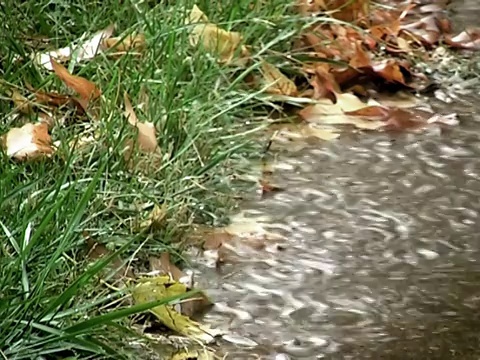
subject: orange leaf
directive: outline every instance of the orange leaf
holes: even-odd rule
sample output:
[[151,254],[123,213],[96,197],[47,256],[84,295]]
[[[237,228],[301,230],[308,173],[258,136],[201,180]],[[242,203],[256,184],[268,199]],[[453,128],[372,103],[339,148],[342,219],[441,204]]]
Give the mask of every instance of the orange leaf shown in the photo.
[[54,71],[57,76],[70,88],[79,94],[81,99],[87,102],[96,99],[101,96],[101,92],[94,83],[82,77],[70,74],[68,70],[62,65],[57,62],[52,58],[50,58],[51,64]]
[[349,65],[355,68],[359,68],[369,66],[371,65],[371,60],[369,54],[363,49],[361,41],[357,41],[356,46],[356,51],[355,55],[350,61]]
[[406,85],[405,80],[402,72],[399,65],[396,61],[392,59],[388,59],[371,65],[372,70],[377,74],[382,77],[386,80],[390,82],[396,82]]

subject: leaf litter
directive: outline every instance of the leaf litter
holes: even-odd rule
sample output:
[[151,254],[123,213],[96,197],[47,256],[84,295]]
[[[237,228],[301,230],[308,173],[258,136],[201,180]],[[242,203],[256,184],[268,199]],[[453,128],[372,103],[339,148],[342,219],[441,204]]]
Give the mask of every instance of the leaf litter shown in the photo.
[[[201,42],[199,33],[204,32],[203,41],[211,45],[203,46],[213,52],[221,44],[223,51],[217,52],[220,63],[230,63],[236,54],[243,54],[243,64],[259,61],[258,75],[254,76],[257,88],[272,96],[268,100],[280,102],[288,101],[302,108],[298,113],[300,121],[293,124],[284,124],[281,133],[284,137],[297,140],[315,137],[327,141],[337,139],[346,125],[358,130],[377,131],[406,131],[422,129],[434,123],[456,125],[455,114],[433,114],[432,110],[425,111],[425,106],[413,101],[409,107],[405,102],[396,105],[392,95],[389,102],[377,103],[374,99],[385,93],[420,92],[428,90],[432,83],[426,75],[417,71],[415,67],[417,60],[434,61],[430,50],[436,48],[443,41],[452,48],[477,49],[480,38],[480,30],[468,29],[457,35],[453,35],[442,5],[422,5],[392,0],[374,4],[368,0],[351,1],[347,0],[319,1],[298,0],[296,5],[299,12],[305,16],[332,18],[336,21],[321,21],[302,31],[292,49],[289,58],[306,55],[312,60],[290,62],[289,66],[303,75],[303,80],[297,76],[289,77],[274,64],[263,59],[245,58],[247,45],[243,44],[241,35],[234,32],[227,32],[210,23],[204,13],[195,5],[186,23],[204,23],[202,30],[195,28],[190,33],[192,46],[198,46]],[[278,125],[275,121],[272,139],[280,139]],[[212,28],[206,31],[207,25]]]
[[[345,126],[367,131],[399,131],[421,129],[433,123],[458,124],[454,114],[441,115],[419,106],[418,97],[393,95],[386,99],[384,89],[414,93],[428,89],[430,79],[415,70],[413,58],[428,61],[441,41],[455,49],[479,50],[480,30],[468,29],[457,35],[451,34],[451,27],[442,6],[419,6],[415,4],[389,1],[400,5],[395,7],[377,7],[366,0],[307,1],[298,0],[297,11],[307,16],[323,16],[349,22],[355,26],[339,22],[319,22],[301,33],[291,50],[288,58],[306,54],[310,60],[292,62],[288,65],[294,72],[283,71],[282,66],[264,58],[251,56],[251,46],[247,46],[239,32],[225,30],[214,24],[195,4],[185,22],[190,27],[189,40],[192,47],[201,47],[217,59],[219,63],[243,68],[257,62],[254,86],[269,95],[269,99],[282,103],[287,100],[301,108],[297,113],[299,120],[289,124],[273,123],[273,141],[282,138],[299,139],[314,138],[330,141],[340,136]],[[93,35],[87,42],[79,40],[68,47],[32,56],[38,65],[53,72],[76,96],[30,88],[31,96],[24,96],[15,88],[9,95],[18,112],[26,115],[71,105],[78,110],[78,115],[88,112],[93,103],[101,100],[101,90],[94,82],[69,72],[62,64],[73,59],[74,63],[92,59],[101,52],[115,56],[142,52],[146,46],[145,36],[140,33],[113,37],[113,25]],[[193,237],[206,253],[213,255],[213,265],[218,266],[227,261],[238,261],[238,252],[266,250],[284,240],[282,236],[268,231],[260,219],[247,218],[242,214],[233,218],[230,225],[222,228],[198,227]],[[149,258],[150,275],[138,278],[121,259],[115,259],[113,278],[135,282],[131,296],[137,305],[177,295],[183,295],[194,286],[192,277],[173,264],[167,252]],[[150,311],[160,322],[176,332],[204,343],[213,341],[218,332],[190,318],[212,305],[206,294],[199,292],[181,302],[154,307]],[[13,128],[1,137],[1,143],[8,157],[18,160],[32,160],[51,157],[56,151],[50,136],[50,129],[54,124],[43,121]],[[152,158],[161,156],[154,123],[139,121],[126,91],[124,97],[124,113],[130,126],[136,131],[136,139],[127,144],[126,153],[129,161],[135,145],[139,153]],[[150,217],[141,227],[153,230],[162,226],[166,210],[156,205]],[[105,246],[89,240],[89,259],[97,260],[112,253]],[[262,194],[277,191],[267,174],[263,172],[259,182]]]

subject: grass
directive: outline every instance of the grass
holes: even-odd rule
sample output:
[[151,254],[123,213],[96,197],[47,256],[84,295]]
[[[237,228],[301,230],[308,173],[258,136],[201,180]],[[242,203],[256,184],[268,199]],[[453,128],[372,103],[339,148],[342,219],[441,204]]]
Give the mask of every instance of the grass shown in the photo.
[[[129,358],[135,356],[135,349],[129,340],[135,337],[130,328],[129,315],[146,309],[144,305],[133,307],[118,304],[127,290],[113,292],[99,281],[101,271],[115,255],[119,254],[141,267],[149,255],[167,250],[177,254],[182,249],[177,246],[193,222],[220,224],[224,222],[231,203],[232,186],[230,176],[245,159],[257,156],[263,144],[250,143],[244,134],[253,132],[264,112],[252,99],[254,95],[243,88],[241,79],[250,71],[221,66],[201,49],[192,49],[188,42],[188,29],[184,24],[185,12],[194,5],[189,0],[155,2],[151,1],[29,1],[0,3],[0,73],[3,84],[24,89],[27,84],[46,91],[66,90],[57,78],[26,60],[31,52],[64,47],[85,33],[92,34],[115,22],[116,33],[145,32],[148,47],[141,58],[127,55],[116,59],[100,56],[74,67],[75,73],[93,81],[102,89],[104,100],[99,123],[94,126],[100,136],[95,143],[82,151],[71,151],[67,144],[88,130],[84,122],[54,127],[52,137],[62,143],[55,158],[33,163],[17,163],[3,157],[0,162],[0,357],[7,359],[74,358]],[[259,2],[251,9],[249,1],[224,0],[212,2],[200,1],[196,4],[217,24],[242,33],[256,56],[281,58],[282,46],[302,24],[293,17],[286,16],[286,2],[278,0]],[[129,133],[122,111],[124,91],[128,92],[133,104],[137,103],[141,93],[146,92],[149,98],[148,107],[138,112],[140,119],[153,122],[157,129],[158,141],[164,156],[160,165],[148,173],[130,171],[122,156],[122,141]],[[155,204],[165,204],[167,215],[164,227],[156,231],[138,231],[135,225],[147,216]],[[98,242],[115,251],[113,255],[96,261],[92,266],[86,258],[84,230]],[[12,116],[15,110],[4,95],[0,105],[1,110],[0,135],[20,124]]]

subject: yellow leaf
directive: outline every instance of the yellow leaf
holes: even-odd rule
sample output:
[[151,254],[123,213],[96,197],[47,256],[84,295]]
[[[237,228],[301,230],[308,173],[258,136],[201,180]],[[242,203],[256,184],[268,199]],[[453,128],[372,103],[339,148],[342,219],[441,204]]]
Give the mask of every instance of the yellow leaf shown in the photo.
[[113,49],[119,52],[125,52],[131,50],[144,51],[146,44],[145,36],[142,34],[131,34],[125,37],[118,37],[108,38],[104,39],[102,43],[102,47],[106,49]]
[[124,95],[125,110],[125,114],[130,124],[138,129],[137,142],[139,147],[142,152],[148,153],[152,153],[156,151],[158,147],[155,128],[153,123],[149,122],[144,122],[146,123],[139,122],[132,105],[128,97],[127,92]]
[[11,89],[11,98],[15,105],[18,110],[22,113],[27,114],[31,114],[33,111],[32,105],[31,101],[19,93],[19,91],[15,89]]
[[[149,260],[151,271],[157,271],[162,275],[168,275],[171,280],[179,282],[185,285],[189,288],[193,288],[193,274],[188,276],[174,264],[170,261],[170,253],[164,252],[158,257],[151,256]],[[208,297],[203,293],[201,292],[194,295],[193,297],[183,300],[180,308],[181,314],[188,316],[192,316],[203,312],[213,304]]]
[[150,213],[147,219],[143,221],[139,224],[139,230],[144,229],[159,229],[165,225],[165,221],[167,216],[167,204],[163,202],[162,206],[155,204],[153,209]]
[[[180,334],[203,343],[209,343],[213,341],[215,336],[220,333],[208,327],[194,321],[176,311],[174,305],[161,305],[148,310],[152,313],[166,326]],[[179,295],[185,294],[188,291],[185,285],[171,280],[168,275],[142,279],[140,283],[135,287],[132,294],[135,304],[144,304]]]
[[268,86],[266,92],[274,94],[290,96],[297,96],[298,90],[294,82],[286,77],[283,73],[270,63],[266,62],[262,62],[261,67],[261,71],[264,78],[265,85]]
[[[201,44],[206,51],[216,55],[221,62],[229,64],[234,60],[235,54],[238,50],[243,57],[248,55],[247,49],[241,45],[243,39],[240,33],[227,31],[218,27],[218,26],[209,22],[205,14],[195,5],[194,5],[186,22],[188,24],[196,24],[193,28],[190,34],[189,39],[192,46],[197,46]],[[245,57],[243,60],[240,60],[241,66],[246,61]]]
[[7,134],[3,136],[3,145],[8,156],[18,160],[31,160],[51,156],[54,151],[51,139],[48,133],[48,124],[44,123],[34,124],[28,123],[20,128],[12,128]]
[[170,360],[195,360],[193,359],[200,360],[212,360],[216,359],[215,355],[212,352],[205,349],[201,349],[203,350],[183,350],[179,352],[178,352],[171,357]]

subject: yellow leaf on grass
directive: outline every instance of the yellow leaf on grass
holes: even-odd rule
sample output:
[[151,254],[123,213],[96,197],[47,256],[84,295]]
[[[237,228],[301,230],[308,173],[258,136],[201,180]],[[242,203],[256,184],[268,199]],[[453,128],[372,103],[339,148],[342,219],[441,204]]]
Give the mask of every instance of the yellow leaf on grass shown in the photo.
[[155,204],[154,207],[146,219],[138,225],[139,230],[144,229],[154,229],[152,230],[160,229],[164,226],[167,218],[167,212],[168,208],[166,203],[163,203],[162,206]]
[[113,49],[118,52],[124,52],[132,50],[141,51],[145,49],[146,43],[145,36],[142,34],[131,34],[125,37],[118,37],[108,38],[104,39],[102,43],[102,47],[106,49]]
[[[245,46],[241,45],[243,39],[240,33],[227,31],[218,27],[217,25],[210,23],[205,14],[195,5],[194,5],[186,22],[188,24],[195,24],[190,34],[189,39],[192,46],[202,45],[206,51],[216,55],[221,62],[229,64],[234,60],[235,54],[238,50],[241,55],[247,55],[248,52]],[[237,64],[239,61],[242,66],[247,59],[237,59]]]
[[44,123],[32,124],[33,123],[28,123],[20,128],[12,128],[8,133],[3,136],[2,143],[7,155],[12,158],[19,160],[30,160],[52,156],[54,151],[52,144],[51,138],[48,132],[48,124]]
[[79,94],[81,99],[88,104],[89,101],[97,99],[101,95],[101,91],[98,89],[94,83],[82,77],[70,74],[68,70],[62,65],[57,62],[51,57],[51,64],[54,71],[57,76],[70,88]]
[[157,143],[156,134],[155,128],[153,123],[149,122],[142,123],[138,119],[136,115],[132,105],[126,92],[124,95],[125,110],[125,114],[130,124],[138,129],[138,134],[137,143],[141,151],[147,153],[152,153],[156,151],[158,147]]
[[352,115],[352,113],[364,111],[371,109],[379,109],[382,107],[377,103],[372,101],[367,104],[361,101],[359,98],[352,94],[344,93],[346,94],[336,94],[337,103],[333,103],[330,99],[320,99],[317,103],[306,108],[300,111],[300,115],[306,122],[324,125],[343,125],[347,124],[352,125],[360,129],[373,130],[381,128],[385,126],[385,121],[377,120],[374,115],[371,120],[366,116],[362,116]]
[[[185,285],[189,288],[193,288],[193,274],[187,275],[174,264],[170,261],[170,253],[164,252],[158,257],[151,256],[149,259],[150,267],[151,271],[159,272],[162,275],[168,275],[172,281],[176,281]],[[208,297],[203,292],[199,292],[190,298],[183,300],[179,310],[182,314],[190,317],[203,312],[213,304]]]
[[[180,334],[203,343],[211,343],[216,335],[219,335],[219,332],[192,320],[188,317],[181,314],[176,310],[174,305],[169,304],[157,306],[149,310],[152,313],[166,326]],[[136,304],[143,304],[158,301],[167,298],[181,295],[187,293],[187,287],[183,284],[171,280],[168,275],[141,279],[139,283],[133,290],[133,298]]]
[[15,105],[18,110],[22,113],[27,114],[31,114],[33,111],[33,105],[31,101],[22,95],[21,95],[19,91],[15,89],[11,89],[11,99]]
[[269,87],[266,90],[267,93],[290,96],[297,96],[298,90],[294,82],[286,77],[283,73],[270,63],[266,62],[262,62],[260,70],[263,76],[264,84]]

